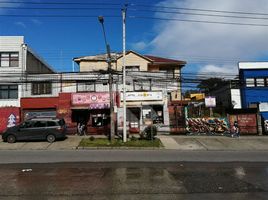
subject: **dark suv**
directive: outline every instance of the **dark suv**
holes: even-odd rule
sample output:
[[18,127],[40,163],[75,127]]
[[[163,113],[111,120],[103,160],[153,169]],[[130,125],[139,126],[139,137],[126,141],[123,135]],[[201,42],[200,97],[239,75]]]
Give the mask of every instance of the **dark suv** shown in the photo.
[[35,118],[28,120],[19,125],[9,128],[2,134],[2,138],[4,142],[13,143],[20,140],[46,140],[51,143],[55,141],[57,139],[63,139],[67,136],[65,136],[66,132],[66,127],[64,119],[52,118]]

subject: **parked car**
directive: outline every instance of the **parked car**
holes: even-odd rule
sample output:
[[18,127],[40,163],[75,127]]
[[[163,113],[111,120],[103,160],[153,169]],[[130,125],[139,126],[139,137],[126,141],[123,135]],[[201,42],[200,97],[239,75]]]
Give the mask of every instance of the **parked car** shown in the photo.
[[20,140],[26,141],[27,140],[46,140],[50,143],[54,142],[57,139],[64,139],[66,136],[66,127],[64,119],[52,118],[35,118],[28,120],[16,126],[8,128],[2,135],[2,138],[4,142],[13,143]]

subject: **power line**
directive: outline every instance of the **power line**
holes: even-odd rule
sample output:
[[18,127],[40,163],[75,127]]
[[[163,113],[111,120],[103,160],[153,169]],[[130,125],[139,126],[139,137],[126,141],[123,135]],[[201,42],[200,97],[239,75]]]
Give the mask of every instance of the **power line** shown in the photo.
[[116,10],[114,9],[118,10],[122,8],[118,7],[111,8],[103,7],[90,7],[92,8],[86,7],[87,8],[83,7],[80,8],[76,7],[60,7],[54,8],[56,7],[51,8],[45,7],[10,7],[0,6],[0,9],[17,10],[95,10],[93,9],[100,10]]
[[[30,15],[14,14],[0,14],[0,16],[9,17],[34,17],[38,18],[40,17],[57,18],[57,17],[64,18],[96,18],[99,16],[95,15]],[[105,15],[105,17],[118,18],[122,16],[119,15]]]
[[135,4],[131,3],[133,4],[129,4],[129,6],[141,7],[158,8],[166,9],[181,10],[186,10],[195,11],[206,12],[223,13],[235,14],[250,15],[259,15],[268,16],[268,14],[266,13],[251,12],[237,11],[218,10],[214,9],[209,9],[191,8],[183,7],[165,6],[148,5],[144,4]]
[[127,10],[133,11],[150,12],[160,13],[173,14],[188,15],[201,16],[216,17],[231,18],[246,19],[263,20],[267,20],[268,18],[266,17],[252,17],[242,16],[226,15],[211,14],[195,13],[188,13],[177,11],[165,11],[157,10],[141,9],[142,10],[136,9],[129,9]]
[[25,1],[0,1],[0,4],[23,4],[40,5],[115,5],[119,6],[120,4],[120,6],[123,4],[115,3],[98,3],[82,2],[41,2]]
[[211,21],[203,20],[194,20],[186,19],[170,18],[153,17],[141,16],[128,16],[128,18],[137,19],[154,19],[158,20],[173,21],[191,22],[196,23],[203,23],[214,24],[231,25],[249,26],[262,27],[268,27],[268,24],[262,24],[246,23],[230,22]]

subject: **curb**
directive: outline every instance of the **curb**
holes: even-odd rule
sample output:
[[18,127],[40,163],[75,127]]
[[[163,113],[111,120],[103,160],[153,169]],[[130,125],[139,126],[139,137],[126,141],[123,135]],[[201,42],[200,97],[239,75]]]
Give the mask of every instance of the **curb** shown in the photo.
[[79,147],[79,146],[75,148],[78,150],[100,150],[98,149],[107,150],[118,150],[116,149],[121,150],[161,150],[166,148],[162,147]]

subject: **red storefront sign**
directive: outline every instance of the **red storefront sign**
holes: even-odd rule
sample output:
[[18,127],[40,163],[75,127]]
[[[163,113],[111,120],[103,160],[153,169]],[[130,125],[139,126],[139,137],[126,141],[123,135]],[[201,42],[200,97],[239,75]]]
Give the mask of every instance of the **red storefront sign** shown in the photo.
[[2,107],[4,108],[0,108],[0,133],[4,132],[7,128],[17,125],[20,121],[20,112],[19,108],[15,107]]
[[109,108],[110,106],[110,100],[109,93],[101,92],[97,93],[97,92],[95,93],[73,93],[72,96],[72,105],[77,106],[88,106],[90,110],[91,109],[100,109]]

